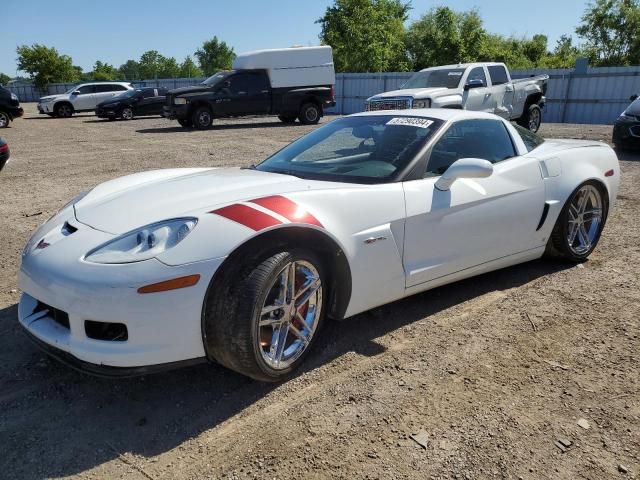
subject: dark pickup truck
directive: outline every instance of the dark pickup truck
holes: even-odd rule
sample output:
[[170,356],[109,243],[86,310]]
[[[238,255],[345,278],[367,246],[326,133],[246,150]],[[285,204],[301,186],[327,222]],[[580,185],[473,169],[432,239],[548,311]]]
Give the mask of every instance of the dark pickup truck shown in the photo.
[[17,96],[4,87],[0,86],[0,128],[8,127],[10,122],[16,118],[21,117],[24,113],[21,107]]
[[278,115],[279,119],[286,123],[294,123],[297,117],[302,124],[316,124],[323,115],[324,108],[335,106],[335,101],[333,85],[273,88],[266,70],[256,69],[254,70],[235,70],[219,72],[197,86],[181,88],[169,91],[166,96],[166,103],[163,109],[163,116],[170,119],[177,119],[181,126],[202,129],[210,127],[214,118],[225,117],[236,117],[250,115]]

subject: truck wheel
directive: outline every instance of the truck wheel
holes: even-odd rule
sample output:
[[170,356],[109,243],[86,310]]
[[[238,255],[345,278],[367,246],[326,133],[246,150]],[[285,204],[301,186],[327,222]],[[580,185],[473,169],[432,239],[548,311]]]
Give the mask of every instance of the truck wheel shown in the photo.
[[197,129],[206,129],[210,127],[212,123],[212,115],[210,110],[206,107],[200,107],[196,108],[192,115],[192,122],[193,126]]
[[10,118],[8,114],[2,111],[0,111],[0,128],[4,128],[8,127],[10,122]]
[[191,128],[192,126],[192,124],[191,119],[186,118],[184,119],[178,119],[178,122],[182,127],[187,128]]
[[294,116],[281,115],[277,117],[284,123],[291,124],[295,123],[296,117]]
[[517,123],[523,127],[526,128],[535,133],[539,130],[541,124],[542,114],[541,110],[539,106],[535,104],[528,106],[527,111],[523,113],[522,117],[518,119]]
[[73,114],[73,108],[70,104],[66,103],[60,103],[55,106],[54,111],[56,116],[59,117],[64,118],[68,118],[72,116]]
[[321,114],[320,109],[316,104],[312,103],[306,103],[302,105],[298,118],[302,124],[307,125],[311,125],[316,124],[319,122]]

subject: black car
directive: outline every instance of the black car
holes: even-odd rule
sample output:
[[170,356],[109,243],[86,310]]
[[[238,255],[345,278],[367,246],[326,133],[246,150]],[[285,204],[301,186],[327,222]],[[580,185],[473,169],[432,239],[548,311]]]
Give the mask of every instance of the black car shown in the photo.
[[161,115],[165,101],[165,96],[168,90],[164,88],[141,88],[139,89],[131,90],[110,99],[97,105],[95,112],[98,117],[110,119],[121,118],[124,120],[131,120],[134,116],[157,115]]
[[4,87],[0,86],[0,128],[8,127],[10,122],[16,118],[21,117],[24,112],[21,107],[17,96]]
[[1,138],[0,139],[0,171],[1,171],[10,158],[10,152],[8,144]]
[[613,134],[613,142],[616,147],[620,149],[634,148],[640,148],[640,99],[637,94],[629,98],[633,101],[614,123]]

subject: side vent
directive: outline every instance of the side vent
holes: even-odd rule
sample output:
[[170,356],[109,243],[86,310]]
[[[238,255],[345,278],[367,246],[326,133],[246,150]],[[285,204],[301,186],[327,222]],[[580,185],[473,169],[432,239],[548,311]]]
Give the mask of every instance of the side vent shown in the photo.
[[545,222],[549,211],[549,203],[545,202],[541,218],[540,219],[539,223],[536,229],[537,232],[541,229]]

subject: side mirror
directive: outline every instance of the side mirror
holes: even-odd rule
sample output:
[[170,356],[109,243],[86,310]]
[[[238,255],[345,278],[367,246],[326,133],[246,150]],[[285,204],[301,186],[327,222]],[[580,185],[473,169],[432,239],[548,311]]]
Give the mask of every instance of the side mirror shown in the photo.
[[464,90],[467,91],[471,89],[477,88],[481,88],[485,86],[484,81],[480,79],[472,79],[467,82],[464,87]]
[[629,99],[630,101],[634,101],[639,98],[639,95],[638,94],[635,94],[631,95]]
[[454,181],[459,178],[485,178],[490,176],[493,172],[493,167],[492,163],[486,160],[474,158],[464,158],[458,160],[451,164],[441,177],[436,181],[435,186],[438,190],[445,191],[449,190]]
[[76,90],[72,92],[72,95],[79,95],[80,93],[80,91],[78,90]]

